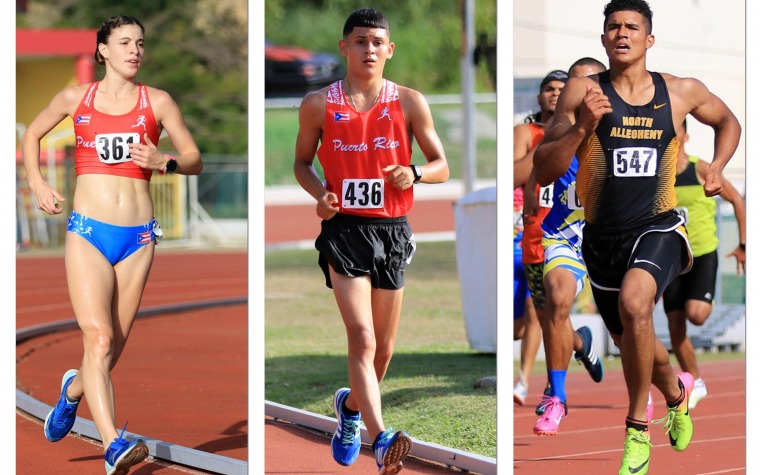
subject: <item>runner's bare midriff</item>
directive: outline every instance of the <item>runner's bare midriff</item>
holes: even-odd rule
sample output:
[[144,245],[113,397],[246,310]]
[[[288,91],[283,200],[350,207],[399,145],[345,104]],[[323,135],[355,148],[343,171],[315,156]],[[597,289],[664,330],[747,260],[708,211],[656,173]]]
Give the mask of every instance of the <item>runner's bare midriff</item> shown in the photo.
[[88,217],[110,224],[122,226],[132,226],[144,224],[152,220],[154,216],[153,203],[149,191],[149,182],[145,180],[126,177],[98,174],[85,174],[77,177],[76,189],[73,202],[73,210]]

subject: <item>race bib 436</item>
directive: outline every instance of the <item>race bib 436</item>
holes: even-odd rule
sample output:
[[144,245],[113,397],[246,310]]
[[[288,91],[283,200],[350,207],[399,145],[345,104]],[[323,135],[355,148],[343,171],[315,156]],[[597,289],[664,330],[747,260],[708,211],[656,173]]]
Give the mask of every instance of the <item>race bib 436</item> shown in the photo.
[[372,209],[383,208],[384,204],[384,179],[344,179],[342,187],[342,207],[346,209]]

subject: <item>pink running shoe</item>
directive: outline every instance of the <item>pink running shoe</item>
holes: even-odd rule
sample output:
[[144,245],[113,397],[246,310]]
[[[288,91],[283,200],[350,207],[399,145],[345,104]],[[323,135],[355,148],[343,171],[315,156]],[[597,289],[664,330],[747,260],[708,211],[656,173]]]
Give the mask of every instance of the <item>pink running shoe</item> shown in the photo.
[[543,413],[539,418],[534,426],[534,434],[539,435],[557,435],[560,421],[567,416],[567,407],[565,402],[560,401],[558,397],[554,396],[541,396],[542,401],[541,406],[543,409]]
[[677,376],[683,385],[685,389],[686,394],[685,395],[686,404],[688,407],[688,401],[691,394],[693,390],[695,382],[693,375],[687,372],[680,372]]
[[648,395],[647,410],[647,422],[648,426],[653,418],[654,411],[654,407],[651,390],[650,391]]

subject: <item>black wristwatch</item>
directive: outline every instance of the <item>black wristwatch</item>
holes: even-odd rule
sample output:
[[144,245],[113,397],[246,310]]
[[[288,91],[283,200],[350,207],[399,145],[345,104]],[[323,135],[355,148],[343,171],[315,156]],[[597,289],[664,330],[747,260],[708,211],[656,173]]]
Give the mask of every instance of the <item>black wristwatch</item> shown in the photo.
[[169,155],[169,159],[166,164],[163,172],[165,173],[172,174],[176,171],[178,165],[177,161],[173,156]]
[[420,181],[422,177],[422,170],[420,166],[418,165],[411,165],[411,167],[414,177],[414,181],[412,182],[416,183]]
[[738,246],[742,251],[746,251],[746,244],[740,242]]

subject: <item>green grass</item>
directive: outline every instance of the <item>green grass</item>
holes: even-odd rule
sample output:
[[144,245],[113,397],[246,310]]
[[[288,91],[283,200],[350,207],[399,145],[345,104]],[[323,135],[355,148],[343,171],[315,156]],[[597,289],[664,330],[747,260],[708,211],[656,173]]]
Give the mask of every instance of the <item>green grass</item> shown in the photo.
[[[298,109],[266,109],[265,114],[265,185],[293,185],[297,184],[293,175],[293,165],[295,142],[298,130]],[[463,144],[460,138],[462,128],[461,105],[432,105],[431,109],[437,132],[442,142],[449,166],[451,179],[462,179]],[[476,176],[482,179],[496,179],[496,140],[495,129],[491,132],[487,126],[480,126],[480,121],[475,127],[479,134],[476,144]],[[476,104],[479,120],[495,124],[496,116],[496,104]],[[424,163],[424,158],[415,140],[413,147],[412,160],[415,163]],[[318,161],[315,157],[315,166],[321,176],[321,169]]]
[[[453,242],[440,243],[419,243],[413,262],[407,269],[404,303],[395,352],[387,376],[381,384],[384,420],[388,424],[423,440],[490,457],[496,457],[496,394],[494,389],[474,389],[474,384],[481,378],[496,375],[496,356],[471,350],[468,345],[461,310],[461,303]],[[322,274],[316,263],[317,251],[269,251],[266,256],[265,399],[332,417],[332,396],[336,389],[348,384],[345,331],[331,291],[325,287]]]

